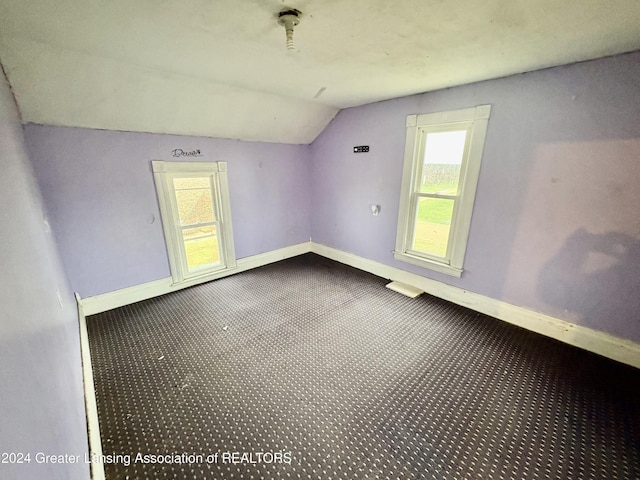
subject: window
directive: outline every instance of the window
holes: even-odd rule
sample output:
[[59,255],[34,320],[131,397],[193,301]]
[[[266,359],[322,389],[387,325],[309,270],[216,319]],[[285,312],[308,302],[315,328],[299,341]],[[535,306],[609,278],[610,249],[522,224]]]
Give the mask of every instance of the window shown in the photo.
[[236,266],[234,250],[227,179],[227,164],[223,162],[212,163],[198,162],[169,162],[153,161],[152,164],[158,195],[170,266],[174,283],[180,283],[193,278],[213,275],[217,272]]
[[407,124],[402,190],[396,242],[395,258],[454,276],[461,276],[485,136],[490,110],[489,104],[472,108],[438,113],[407,116]]

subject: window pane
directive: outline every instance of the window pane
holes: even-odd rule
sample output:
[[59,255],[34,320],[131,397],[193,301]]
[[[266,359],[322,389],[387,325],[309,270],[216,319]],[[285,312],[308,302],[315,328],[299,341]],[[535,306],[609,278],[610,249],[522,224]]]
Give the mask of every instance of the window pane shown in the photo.
[[453,212],[454,200],[448,199],[426,198],[419,198],[417,205],[417,210],[414,228],[414,236],[412,244],[412,250],[440,257],[446,257],[449,234]]
[[174,188],[177,190],[197,188],[210,188],[210,178],[207,176],[203,176],[205,177],[174,178]]
[[201,177],[197,178],[177,178],[173,179],[180,223],[182,225],[192,225],[215,221],[213,205],[209,177]]
[[219,244],[215,225],[198,228],[189,228],[182,231],[186,255],[187,264],[189,271],[207,266],[215,265],[220,263]]
[[426,137],[424,161],[422,166],[420,191],[424,193],[436,193],[450,195],[458,195],[459,181],[467,130],[443,132],[428,133]]

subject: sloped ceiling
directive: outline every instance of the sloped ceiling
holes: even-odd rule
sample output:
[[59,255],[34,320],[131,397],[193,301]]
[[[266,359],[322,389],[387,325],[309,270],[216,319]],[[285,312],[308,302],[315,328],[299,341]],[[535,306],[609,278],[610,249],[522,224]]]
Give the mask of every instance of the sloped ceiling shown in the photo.
[[[376,0],[19,0],[0,0],[0,57],[16,97],[24,122],[120,130],[207,136],[288,143],[311,143],[341,108],[482,80],[640,49],[640,1],[485,0],[477,1],[410,0],[395,2]],[[296,52],[286,51],[284,29],[276,23],[277,13],[287,6],[302,11],[301,23],[295,30]]]

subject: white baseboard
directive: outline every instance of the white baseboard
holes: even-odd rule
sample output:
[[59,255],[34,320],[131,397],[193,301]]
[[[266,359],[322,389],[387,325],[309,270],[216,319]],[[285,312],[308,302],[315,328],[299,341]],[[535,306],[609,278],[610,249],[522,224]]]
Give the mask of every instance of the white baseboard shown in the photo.
[[161,295],[184,288],[265,265],[288,258],[311,252],[370,273],[383,278],[404,283],[438,297],[540,334],[635,367],[640,369],[640,344],[521,307],[455,287],[349,253],[310,241],[238,260],[236,268],[209,277],[197,279],[174,286],[170,277],[84,299],[78,301],[87,316]]
[[[80,333],[80,340],[84,390],[85,405],[87,424],[90,458],[102,459],[102,449],[97,406],[93,376],[86,320],[80,296],[76,293],[76,300],[78,304],[78,310]],[[105,474],[103,461],[90,461],[90,474],[92,480],[105,480]]]
[[311,241],[275,250],[261,254],[243,258],[237,260],[238,270],[243,271],[255,268],[296,256],[311,252],[312,250],[312,242]]
[[392,281],[398,281],[412,286],[438,297],[540,334],[635,367],[640,369],[640,344],[579,325],[573,324],[557,318],[520,307],[433,280],[336,249],[312,242],[312,252]]
[[169,277],[99,295],[89,297],[79,300],[86,316],[95,314],[155,297],[195,285],[231,275],[296,256],[306,253],[311,252],[311,242],[302,243],[256,255],[239,259],[235,268],[204,277],[199,278],[178,284],[173,284],[172,279]]

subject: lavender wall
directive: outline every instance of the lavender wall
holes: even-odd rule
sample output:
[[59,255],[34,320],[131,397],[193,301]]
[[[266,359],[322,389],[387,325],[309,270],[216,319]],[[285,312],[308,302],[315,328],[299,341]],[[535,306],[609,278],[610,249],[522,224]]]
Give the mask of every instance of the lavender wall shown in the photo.
[[[312,238],[316,242],[484,295],[640,342],[640,121],[640,52],[574,65],[566,66],[343,110],[312,145]],[[458,279],[393,260],[400,192],[406,115],[471,107],[481,104],[492,105],[463,276]],[[370,154],[352,154],[353,145],[371,145]],[[367,205],[371,203],[381,204],[380,216],[372,216]]]
[[82,384],[77,308],[59,261],[53,239],[44,222],[45,214],[32,169],[25,151],[22,129],[15,101],[4,76],[0,72],[0,159],[3,171],[0,177],[0,223],[2,230],[2,247],[0,253],[0,414],[0,452],[16,452],[31,453],[32,463],[23,465],[0,463],[0,478],[41,479],[85,479],[89,477],[89,467],[84,464],[36,464],[35,453],[81,455],[83,459],[88,447]]
[[[68,273],[72,288],[84,297],[93,296],[170,276],[156,193],[151,168],[151,160],[227,161],[236,256],[241,258],[308,241],[310,232],[309,217],[310,195],[308,169],[309,147],[300,145],[288,145],[206,138],[28,125],[25,130],[27,144],[60,247],[61,256]],[[178,148],[184,151],[200,150],[203,157],[175,159],[170,153]]]

